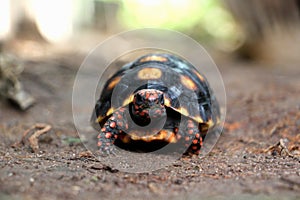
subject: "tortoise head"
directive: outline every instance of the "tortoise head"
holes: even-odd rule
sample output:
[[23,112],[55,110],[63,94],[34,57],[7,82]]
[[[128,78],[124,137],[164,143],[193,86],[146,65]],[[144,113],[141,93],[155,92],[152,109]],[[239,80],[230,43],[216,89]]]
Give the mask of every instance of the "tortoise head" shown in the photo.
[[162,91],[154,89],[144,89],[137,91],[134,95],[133,100],[132,113],[135,119],[138,119],[142,121],[148,121],[151,119],[160,119],[160,118],[165,116],[166,112],[164,104],[164,94]]

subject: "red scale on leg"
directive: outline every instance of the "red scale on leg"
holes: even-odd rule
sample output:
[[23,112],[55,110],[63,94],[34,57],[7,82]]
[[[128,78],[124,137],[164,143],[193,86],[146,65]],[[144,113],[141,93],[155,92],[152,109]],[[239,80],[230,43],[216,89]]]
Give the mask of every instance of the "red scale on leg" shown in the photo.
[[123,127],[123,123],[120,121],[118,121],[117,124],[119,127]]
[[186,126],[186,133],[184,139],[184,145],[185,147],[189,147],[187,151],[195,154],[199,154],[201,146],[202,146],[202,138],[198,128],[198,123],[192,120],[188,120]]
[[109,132],[108,131],[105,135],[106,138],[108,139],[112,137],[112,134]]
[[119,109],[119,110],[112,114],[112,115],[106,122],[101,130],[100,134],[98,136],[98,145],[100,153],[104,155],[105,154],[110,154],[115,152],[116,150],[115,146],[113,145],[119,134],[126,128],[128,129],[128,123],[127,125],[125,110],[123,109]]
[[109,125],[111,128],[115,128],[116,127],[116,123],[117,122],[113,121],[109,123]]
[[117,119],[122,119],[122,115],[118,114],[117,115]]
[[188,130],[188,134],[192,135],[193,133],[194,135],[194,131],[195,130],[192,129]]

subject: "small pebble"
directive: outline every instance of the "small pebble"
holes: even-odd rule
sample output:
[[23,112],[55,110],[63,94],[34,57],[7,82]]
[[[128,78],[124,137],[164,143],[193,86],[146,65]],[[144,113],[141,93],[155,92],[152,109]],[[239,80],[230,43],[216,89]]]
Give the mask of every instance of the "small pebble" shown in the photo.
[[184,182],[180,179],[176,179],[174,182],[175,184],[180,185]]

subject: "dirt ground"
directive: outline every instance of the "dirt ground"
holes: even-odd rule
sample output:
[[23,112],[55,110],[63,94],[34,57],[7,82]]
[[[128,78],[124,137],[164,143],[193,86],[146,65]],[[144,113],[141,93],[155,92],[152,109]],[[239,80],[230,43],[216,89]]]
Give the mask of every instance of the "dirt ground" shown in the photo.
[[[183,157],[171,165],[156,171],[145,173],[130,173],[119,171],[100,162],[94,158],[81,155],[87,150],[79,141],[73,122],[71,101],[73,81],[78,68],[85,56],[75,54],[66,56],[57,56],[39,60],[27,60],[22,78],[25,88],[37,99],[37,104],[25,112],[21,112],[4,99],[0,99],[0,199],[110,199],[296,199],[300,199],[300,91],[300,69],[296,64],[289,64],[283,65],[250,63],[234,61],[217,62],[225,84],[227,99],[227,108],[226,123],[222,134],[217,144],[209,154],[201,160],[197,157]],[[42,135],[39,139],[40,150],[34,154],[28,144],[18,148],[11,148],[12,144],[20,140],[24,131],[38,122],[50,124],[53,128],[46,134]],[[284,143],[283,147],[276,144],[280,141]]]

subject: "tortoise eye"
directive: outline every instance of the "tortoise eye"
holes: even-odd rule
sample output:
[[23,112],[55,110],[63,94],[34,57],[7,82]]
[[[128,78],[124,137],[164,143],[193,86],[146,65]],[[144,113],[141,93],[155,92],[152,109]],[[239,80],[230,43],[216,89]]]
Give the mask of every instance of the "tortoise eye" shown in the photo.
[[164,104],[164,95],[162,94],[161,93],[158,97],[158,103],[163,104]]

